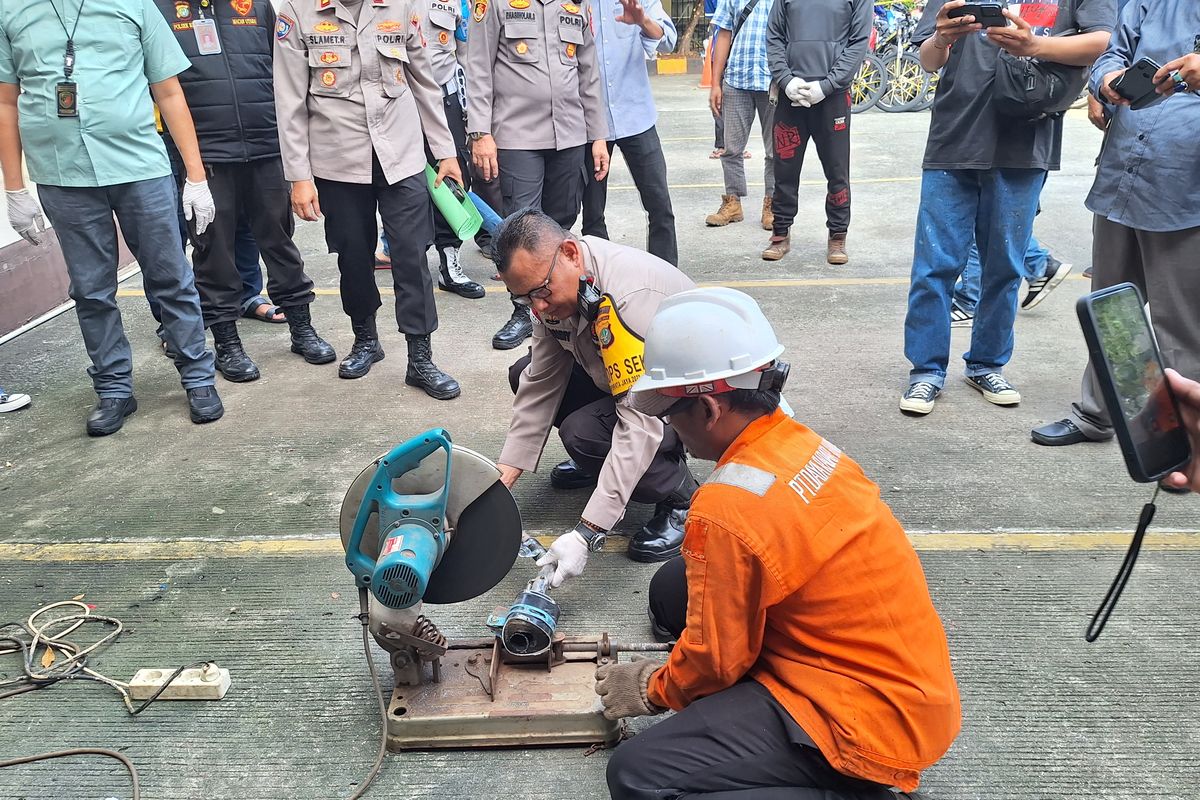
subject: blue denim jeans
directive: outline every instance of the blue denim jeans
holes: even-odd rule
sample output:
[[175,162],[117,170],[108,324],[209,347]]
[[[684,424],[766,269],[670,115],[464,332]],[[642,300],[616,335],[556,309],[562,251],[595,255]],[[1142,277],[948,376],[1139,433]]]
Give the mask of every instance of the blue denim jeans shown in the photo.
[[[977,245],[972,242],[964,270],[954,290],[953,299],[954,305],[970,314],[974,314],[979,300],[982,269]],[[1035,237],[1031,236],[1023,260],[1022,278],[1028,282],[1043,277],[1047,268],[1050,252],[1039,243]]]
[[905,328],[905,354],[912,365],[910,384],[922,381],[944,386],[951,342],[951,304],[954,283],[963,271],[973,241],[977,242],[982,258],[981,292],[972,331],[970,349],[964,356],[968,377],[1001,370],[1011,357],[1014,343],[1014,326],[1025,251],[1030,240],[1045,171],[1036,169],[994,169],[986,170],[924,170]]
[[99,398],[132,396],[132,355],[116,300],[118,251],[116,219],[129,246],[140,265],[148,296],[159,304],[166,340],[177,355],[176,365],[185,389],[214,385],[214,361],[206,343],[198,293],[180,242],[175,212],[178,202],[176,186],[171,176],[103,187],[71,187],[39,186],[39,198],[59,240],[70,278],[70,296],[74,300],[82,335],[93,365],[88,370]]

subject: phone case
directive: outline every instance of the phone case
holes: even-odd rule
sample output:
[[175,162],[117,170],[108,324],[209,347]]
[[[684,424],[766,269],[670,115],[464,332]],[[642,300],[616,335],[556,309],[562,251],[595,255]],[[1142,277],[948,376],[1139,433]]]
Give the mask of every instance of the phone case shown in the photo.
[[1131,101],[1131,110],[1140,110],[1163,100],[1165,96],[1157,93],[1153,77],[1161,67],[1154,60],[1147,58],[1142,58],[1129,67],[1126,71],[1113,82],[1112,88],[1123,97]]
[[[1188,463],[1190,456],[1186,455],[1180,461],[1152,474],[1143,463],[1125,419],[1120,412],[1120,401],[1110,369],[1102,348],[1091,304],[1094,299],[1122,290],[1133,289],[1140,307],[1144,308],[1145,301],[1141,293],[1133,283],[1122,283],[1079,298],[1076,305],[1077,314],[1091,358],[1091,364],[1096,373],[1124,460],[1131,477],[1137,482],[1148,483],[1157,481]],[[1167,390],[1178,416],[1178,404],[1168,385]],[[1161,367],[1161,355],[1155,342],[1155,353]]]

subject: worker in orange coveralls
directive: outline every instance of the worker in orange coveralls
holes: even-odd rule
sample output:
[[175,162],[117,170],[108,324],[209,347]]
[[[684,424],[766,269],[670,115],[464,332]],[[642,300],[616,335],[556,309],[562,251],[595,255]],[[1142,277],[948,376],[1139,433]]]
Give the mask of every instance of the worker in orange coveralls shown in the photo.
[[708,288],[679,293],[663,301],[647,332],[644,375],[634,387],[636,405],[669,420],[692,456],[717,461],[715,470],[694,496],[680,556],[662,566],[649,587],[650,616],[657,635],[678,640],[665,665],[646,659],[598,667],[597,688],[609,719],[679,711],[619,747],[608,764],[607,781],[613,799],[700,797],[808,800],[892,800],[916,789],[921,772],[944,755],[961,728],[961,709],[944,630],[930,597],[922,567],[902,528],[860,467],[831,443],[787,415],[779,406],[788,367],[777,359],[784,349],[752,297],[728,288]]

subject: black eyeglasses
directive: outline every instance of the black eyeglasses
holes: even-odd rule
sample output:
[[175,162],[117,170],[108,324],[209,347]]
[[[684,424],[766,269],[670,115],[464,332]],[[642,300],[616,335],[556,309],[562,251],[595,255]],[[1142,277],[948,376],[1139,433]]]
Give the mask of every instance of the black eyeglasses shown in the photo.
[[510,292],[512,302],[524,306],[531,306],[534,299],[547,299],[552,293],[549,287],[556,265],[557,259],[561,252],[561,245],[568,239],[564,238],[559,244],[551,261],[550,267],[543,282],[532,290],[523,294],[514,294]]
[[659,419],[669,423],[670,416],[684,413],[698,398],[696,397],[684,397],[679,399],[664,411],[656,415]]

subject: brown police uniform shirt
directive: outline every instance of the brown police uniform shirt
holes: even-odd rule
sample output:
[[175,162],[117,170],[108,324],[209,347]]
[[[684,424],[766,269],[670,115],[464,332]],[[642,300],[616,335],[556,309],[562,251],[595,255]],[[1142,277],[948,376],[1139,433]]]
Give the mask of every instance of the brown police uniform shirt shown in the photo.
[[[610,392],[607,372],[590,325],[580,314],[566,320],[534,319],[531,362],[522,374],[513,407],[513,416],[499,462],[525,470],[536,470],[555,415],[575,363],[580,364],[600,390]],[[610,295],[624,325],[643,338],[661,302],[667,297],[696,287],[692,280],[670,264],[648,253],[592,236],[582,237],[585,270],[600,293]],[[663,436],[663,422],[634,409],[627,393],[616,400],[617,420],[611,448],[582,516],[591,523],[610,530],[621,519],[632,492],[653,459]]]
[[468,88],[468,132],[491,133],[499,148],[527,150],[542,149],[562,150],[609,137],[588,0],[474,0],[465,66]]
[[422,140],[427,137],[433,155],[438,159],[455,157],[457,152],[444,117],[441,88],[434,79],[424,29],[426,7],[423,0],[366,0],[353,12],[336,0],[287,0],[280,9],[275,34],[274,86],[285,177],[290,181],[310,180],[313,176],[349,183],[371,183],[373,150],[390,184],[423,172],[426,163]]

